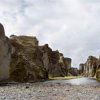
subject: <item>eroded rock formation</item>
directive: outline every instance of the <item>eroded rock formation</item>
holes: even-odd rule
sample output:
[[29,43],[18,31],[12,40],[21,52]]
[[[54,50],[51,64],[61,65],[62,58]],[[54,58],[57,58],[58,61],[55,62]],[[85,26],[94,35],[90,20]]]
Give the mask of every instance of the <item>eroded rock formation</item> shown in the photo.
[[36,37],[26,36],[17,36],[13,35],[8,39],[5,35],[4,29],[2,25],[0,23],[0,51],[1,49],[0,56],[0,80],[9,79],[12,81],[23,82],[30,82],[44,80],[48,79],[48,75],[53,76],[51,77],[66,76],[68,75],[68,71],[71,67],[71,59],[69,58],[64,58],[63,54],[58,51],[53,51],[48,45],[48,44],[41,46],[40,47],[38,41]]
[[95,77],[100,78],[100,57],[99,59],[93,56],[89,56],[85,64],[80,64],[80,72],[82,75],[82,72],[84,76],[93,77],[97,76]]
[[48,78],[48,74],[46,69],[44,67],[42,57],[43,55],[38,46],[38,42],[36,38],[37,37],[21,36],[11,36],[11,39],[10,40],[13,50],[11,58],[10,71],[10,79],[15,81],[22,82],[36,81],[44,79],[47,79]]
[[45,45],[40,47],[40,48],[43,53],[43,60],[44,66],[47,70],[49,75],[53,77],[62,76],[66,76],[68,73],[68,64],[70,65],[68,60],[64,58],[63,54],[61,53],[58,52],[60,51],[52,51],[52,50],[47,44]]
[[3,28],[2,24],[0,24],[0,81],[4,81],[4,80],[8,79],[9,75],[9,67],[11,52],[11,47],[8,39],[5,35],[4,26]]
[[100,78],[100,56],[97,62],[96,74],[96,77],[99,78]]
[[71,59],[69,58],[64,58],[63,54],[58,51],[52,51],[52,50],[48,45],[48,44],[41,46],[38,45],[38,41],[37,41],[36,37],[22,36],[13,36],[15,35],[11,36],[10,40],[12,47],[13,52],[12,52],[10,68],[10,79],[16,81],[22,81],[20,82],[39,80],[43,79],[47,79],[48,77],[48,75],[54,77],[67,76],[68,74],[68,67],[72,66],[71,65]]

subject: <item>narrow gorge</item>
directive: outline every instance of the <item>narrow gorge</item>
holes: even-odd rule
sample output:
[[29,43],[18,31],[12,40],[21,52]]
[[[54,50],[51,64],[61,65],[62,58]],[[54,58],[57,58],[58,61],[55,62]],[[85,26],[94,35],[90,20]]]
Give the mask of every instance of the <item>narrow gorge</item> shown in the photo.
[[93,56],[89,56],[86,62],[79,65],[79,69],[77,68],[72,67],[72,59],[68,57],[65,57],[62,53],[57,50],[55,51],[50,48],[48,44],[40,45],[39,44],[39,40],[34,36],[26,36],[22,35],[20,36],[12,35],[8,38],[5,34],[5,32],[4,28],[2,24],[0,24],[0,100],[100,100],[100,58],[97,58]]

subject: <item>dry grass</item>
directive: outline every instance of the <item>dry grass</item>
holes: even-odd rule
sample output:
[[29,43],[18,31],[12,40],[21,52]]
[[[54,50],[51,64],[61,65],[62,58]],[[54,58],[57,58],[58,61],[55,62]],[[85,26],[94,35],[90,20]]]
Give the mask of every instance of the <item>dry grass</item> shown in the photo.
[[81,76],[71,76],[59,77],[53,77],[49,76],[49,80],[61,80],[59,79],[63,80],[67,80],[72,79],[81,78]]

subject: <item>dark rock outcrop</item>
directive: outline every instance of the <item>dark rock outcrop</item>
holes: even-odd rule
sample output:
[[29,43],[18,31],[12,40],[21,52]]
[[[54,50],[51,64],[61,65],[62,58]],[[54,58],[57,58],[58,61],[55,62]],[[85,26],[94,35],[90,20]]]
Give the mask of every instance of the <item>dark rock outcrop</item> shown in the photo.
[[69,70],[69,74],[72,76],[78,76],[79,74],[79,72],[77,68],[75,68],[71,67]]
[[79,74],[83,74],[84,70],[84,64],[82,62],[79,66]]
[[68,60],[64,58],[62,53],[59,53],[59,51],[52,51],[52,50],[47,44],[45,45],[40,47],[40,48],[43,53],[43,59],[44,67],[47,69],[49,76],[56,77],[62,76],[66,76],[68,73],[68,67],[69,61],[66,61]]
[[68,69],[68,71],[71,67],[71,62],[72,62],[71,58],[64,58],[65,61]]
[[0,81],[3,81],[8,79],[9,75],[9,67],[10,61],[11,51],[11,47],[8,39],[5,35],[4,26],[3,28],[2,24],[0,24]]

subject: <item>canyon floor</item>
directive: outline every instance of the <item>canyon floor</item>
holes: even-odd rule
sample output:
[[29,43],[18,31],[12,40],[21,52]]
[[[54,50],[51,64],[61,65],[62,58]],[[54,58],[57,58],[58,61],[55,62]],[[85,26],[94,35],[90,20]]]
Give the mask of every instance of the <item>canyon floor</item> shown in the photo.
[[38,82],[36,83],[15,83],[11,84],[10,82],[10,84],[0,85],[0,100],[100,100],[100,87],[98,86],[87,86],[77,85],[73,85],[66,83],[58,83]]

